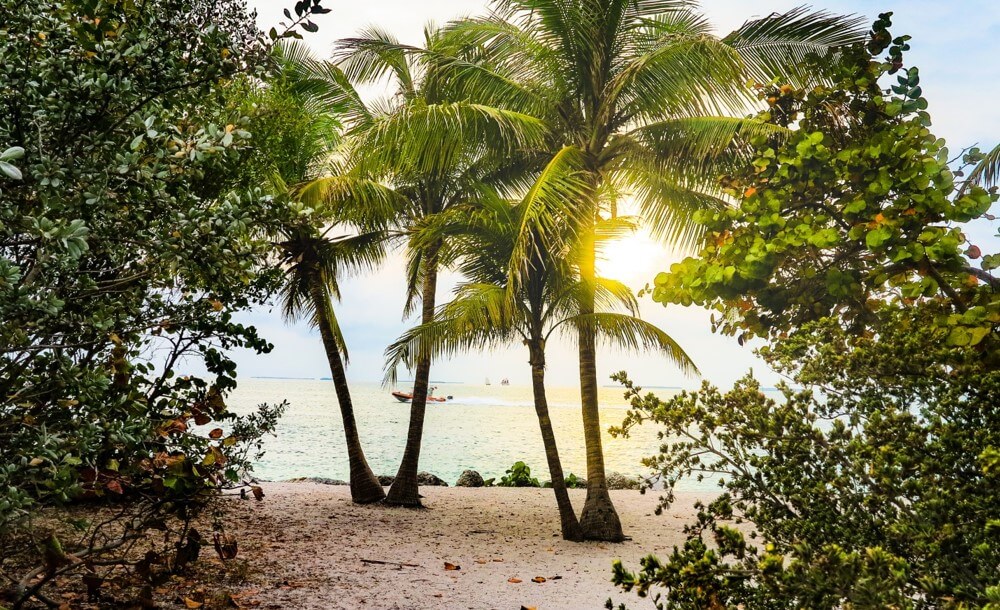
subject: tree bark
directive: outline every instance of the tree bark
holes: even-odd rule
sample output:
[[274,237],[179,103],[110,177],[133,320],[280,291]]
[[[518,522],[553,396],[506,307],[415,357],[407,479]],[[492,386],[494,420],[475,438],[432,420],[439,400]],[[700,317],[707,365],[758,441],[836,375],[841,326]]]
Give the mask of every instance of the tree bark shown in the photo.
[[[423,428],[429,384],[431,358],[428,352],[417,356],[407,439],[403,457],[396,475],[386,498],[386,504],[398,506],[421,507],[417,479]],[[421,324],[433,323],[435,306],[439,244],[435,244],[429,250],[426,256],[422,290],[422,307]]]
[[350,485],[352,501],[359,504],[366,504],[380,501],[385,498],[385,492],[367,463],[360,440],[353,409],[353,405],[347,381],[345,369],[334,332],[329,323],[328,310],[330,303],[318,284],[313,283],[312,296],[317,314],[318,325],[322,338],[341,412],[347,447],[350,473]]
[[[614,542],[624,541],[622,526],[607,489],[600,422],[596,365],[596,336],[593,327],[581,326],[579,333],[579,358],[582,414],[587,457],[587,494],[580,521],[586,539]],[[594,313],[595,305],[596,265],[595,237],[593,225],[582,236],[583,242],[581,250],[580,273],[584,289],[579,313],[586,315]]]
[[541,340],[535,339],[529,346],[534,402],[540,428],[553,488],[556,498],[560,517],[562,537],[571,541],[584,541],[584,534],[573,508],[567,489],[548,408],[544,382],[545,356]]

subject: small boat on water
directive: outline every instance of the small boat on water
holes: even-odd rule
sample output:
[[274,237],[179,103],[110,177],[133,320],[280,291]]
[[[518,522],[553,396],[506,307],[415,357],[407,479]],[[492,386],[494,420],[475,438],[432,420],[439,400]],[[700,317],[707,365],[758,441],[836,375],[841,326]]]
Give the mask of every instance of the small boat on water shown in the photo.
[[[434,385],[428,389],[427,402],[445,402],[450,399],[452,399],[452,396],[442,397],[433,396],[433,392],[438,388]],[[399,401],[405,403],[411,402],[413,396],[412,393],[407,393],[398,391],[399,390],[391,392],[391,395]]]

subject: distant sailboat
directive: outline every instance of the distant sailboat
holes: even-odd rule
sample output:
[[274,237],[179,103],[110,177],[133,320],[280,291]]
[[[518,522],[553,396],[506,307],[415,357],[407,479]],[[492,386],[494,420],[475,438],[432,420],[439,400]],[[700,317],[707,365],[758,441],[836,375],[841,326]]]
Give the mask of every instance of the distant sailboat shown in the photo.
[[487,377],[485,380],[485,385],[487,385],[487,386],[491,385],[489,378]]

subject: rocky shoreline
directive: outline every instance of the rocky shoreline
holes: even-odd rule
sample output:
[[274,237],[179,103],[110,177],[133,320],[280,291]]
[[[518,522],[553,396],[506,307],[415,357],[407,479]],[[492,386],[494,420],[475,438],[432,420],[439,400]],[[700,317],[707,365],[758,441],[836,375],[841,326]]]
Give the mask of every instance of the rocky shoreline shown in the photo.
[[[640,477],[626,475],[616,472],[610,472],[606,477],[608,490],[637,490],[641,488],[645,480]],[[487,485],[480,473],[474,470],[464,470],[453,485],[457,487],[490,487],[496,485]],[[335,486],[346,486],[350,483],[344,480],[321,477],[300,477],[281,481],[289,483],[311,483]],[[427,472],[420,472],[417,476],[419,486],[449,487],[449,483],[437,476]],[[394,480],[393,476],[379,474],[378,479],[383,486],[390,486]],[[586,485],[586,479],[576,479],[581,487]],[[550,487],[552,482],[546,481],[541,484],[541,487]]]

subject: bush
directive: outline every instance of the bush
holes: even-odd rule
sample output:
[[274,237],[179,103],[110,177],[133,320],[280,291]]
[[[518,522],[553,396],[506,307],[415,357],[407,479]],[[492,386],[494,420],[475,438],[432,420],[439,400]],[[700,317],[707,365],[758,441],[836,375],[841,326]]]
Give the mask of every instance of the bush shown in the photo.
[[[734,607],[778,609],[893,608],[937,609],[1000,608],[1000,354],[1000,282],[989,273],[1000,259],[967,242],[960,223],[984,217],[998,194],[970,183],[957,184],[944,143],[932,135],[916,68],[902,69],[909,38],[889,35],[889,13],[876,20],[867,45],[844,49],[830,65],[816,65],[832,82],[809,90],[761,85],[769,110],[760,118],[780,126],[796,125],[785,137],[755,140],[753,165],[722,183],[739,205],[699,216],[710,238],[698,258],[689,258],[657,277],[654,298],[664,303],[699,304],[719,311],[716,330],[769,341],[760,353],[772,367],[799,387],[780,386],[781,400],[770,400],[751,376],[724,393],[709,384],[665,401],[643,394],[619,373],[633,407],[619,433],[647,420],[662,426],[663,450],[646,461],[666,482],[662,507],[672,502],[674,485],[684,477],[715,477],[722,493],[686,527],[687,541],[667,558],[646,557],[635,574],[616,562],[613,580],[627,591],[656,595],[657,607],[679,609]],[[896,84],[884,91],[880,82],[896,74]]]
[[531,477],[531,469],[522,461],[517,461],[510,468],[505,471],[506,473],[496,485],[502,487],[540,487],[538,479]]
[[[271,349],[253,328],[237,323],[235,314],[267,299],[275,283],[263,231],[290,214],[256,191],[241,162],[252,154],[241,90],[263,75],[269,45],[240,0],[152,0],[148,2],[53,1],[44,4],[0,0],[0,162],[0,423],[0,547],[10,553],[48,547],[42,579],[31,585],[12,575],[16,606],[56,575],[88,565],[62,556],[74,552],[77,559],[121,550],[108,531],[128,541],[173,514],[185,525],[214,489],[241,482],[260,435],[272,429],[281,407],[265,407],[256,415],[241,420],[227,410],[224,397],[235,385],[235,364],[224,354],[231,348]],[[81,547],[70,547],[30,526],[40,508],[83,499],[130,503],[127,520],[94,535]],[[176,375],[180,365],[206,371],[204,378]]]

